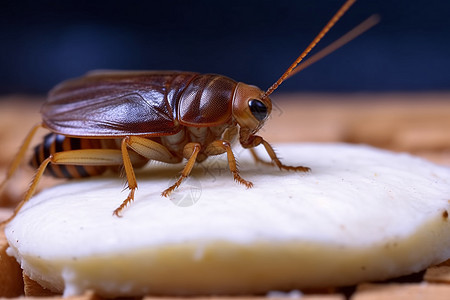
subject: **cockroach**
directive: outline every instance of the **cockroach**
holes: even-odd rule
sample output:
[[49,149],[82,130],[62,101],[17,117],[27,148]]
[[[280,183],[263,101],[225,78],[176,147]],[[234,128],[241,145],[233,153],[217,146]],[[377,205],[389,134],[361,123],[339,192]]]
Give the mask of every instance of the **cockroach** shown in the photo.
[[137,185],[134,168],[140,167],[152,160],[168,163],[178,163],[187,158],[187,162],[176,182],[162,192],[162,196],[167,196],[178,187],[190,173],[195,163],[203,161],[210,156],[226,153],[229,167],[235,181],[250,189],[253,184],[240,176],[231,146],[233,141],[238,139],[243,148],[250,149],[255,159],[263,162],[252,149],[261,144],[271,159],[271,163],[281,169],[305,172],[309,171],[309,167],[284,165],[278,158],[270,144],[256,133],[261,129],[271,112],[272,106],[269,96],[294,70],[302,60],[356,0],[348,0],[344,4],[306,49],[274,84],[264,92],[257,87],[238,82],[221,75],[173,71],[99,71],[89,73],[83,77],[66,81],[58,85],[49,92],[48,98],[41,108],[42,122],[32,128],[11,165],[2,186],[14,173],[23,158],[36,131],[42,127],[50,131],[41,144],[36,147],[31,163],[37,170],[31,185],[22,201],[17,207],[12,219],[33,194],[44,171],[56,177],[69,178],[87,177],[101,174],[109,167],[123,165],[130,194],[112,214],[120,216],[123,209],[133,201]]

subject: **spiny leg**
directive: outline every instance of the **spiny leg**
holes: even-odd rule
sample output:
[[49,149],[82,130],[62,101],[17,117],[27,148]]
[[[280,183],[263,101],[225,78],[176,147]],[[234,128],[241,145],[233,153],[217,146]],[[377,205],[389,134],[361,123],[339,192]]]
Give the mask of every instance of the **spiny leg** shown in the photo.
[[181,158],[175,156],[163,145],[150,139],[136,136],[131,136],[123,139],[121,146],[124,167],[130,191],[128,196],[114,212],[115,215],[120,216],[121,211],[131,203],[134,199],[135,190],[137,189],[137,182],[127,148],[128,147],[132,149],[139,154],[146,158],[168,163],[177,163],[181,161]]
[[[182,158],[178,157],[173,154],[163,145],[157,142],[150,139],[135,136],[131,136],[125,139],[126,146],[130,147],[132,149],[139,154],[149,159],[155,160],[168,163],[177,163],[181,162]],[[200,149],[200,145],[198,143],[198,150],[195,154],[196,157],[190,158],[195,150],[195,143],[191,143],[186,145],[184,149],[185,155],[189,159],[188,163],[183,171],[182,175],[174,185],[163,191],[162,195],[167,196],[177,187],[181,184],[181,182],[184,178],[188,176],[195,162],[197,154]],[[130,198],[124,201],[124,203],[117,209],[119,213],[132,199],[134,195],[134,188],[130,192]],[[185,177],[182,177],[184,173]],[[126,147],[124,149],[126,152]]]
[[134,199],[135,190],[137,189],[137,183],[136,178],[133,167],[128,151],[127,146],[129,146],[130,141],[130,137],[125,137],[121,143],[121,151],[123,163],[127,180],[128,186],[127,186],[130,191],[126,199],[114,210],[113,214],[119,217],[122,210],[130,204]]
[[31,130],[30,130],[16,155],[12,161],[12,162],[3,181],[0,184],[0,192],[2,191],[7,182],[13,175],[18,168],[20,164],[25,156],[26,152],[27,151],[32,140],[38,129],[42,127],[42,124],[38,124],[34,126],[33,126]]
[[183,180],[188,177],[192,169],[195,164],[199,151],[200,153],[201,147],[199,143],[189,143],[187,144],[186,144],[183,150],[183,154],[188,160],[177,181],[171,186],[165,190],[163,191],[161,195],[165,197],[169,196],[176,188],[178,188]]
[[35,191],[40,179],[46,168],[53,158],[54,157],[50,156],[42,162],[35,174],[32,182],[29,188],[26,193],[24,198],[16,207],[12,215],[7,219],[1,222],[0,225],[6,224],[10,222],[18,213],[23,206],[25,204],[26,204],[33,195]]
[[274,164],[274,162],[272,161],[266,161],[261,158],[257,153],[254,148],[249,148],[250,152],[252,156],[255,161],[255,162],[264,164],[265,165],[273,166]]
[[136,136],[130,136],[127,142],[127,146],[129,147],[139,154],[149,159],[169,163],[178,163],[182,161],[182,158],[178,157],[174,155],[163,145],[157,142],[150,139]]
[[220,154],[226,152],[228,161],[229,168],[232,174],[233,174],[234,180],[250,189],[253,185],[253,183],[244,179],[239,175],[239,171],[237,165],[236,160],[232,151],[230,143],[227,141],[218,140],[211,143],[206,149],[205,153],[209,155],[215,155]]
[[290,166],[282,164],[280,160],[278,158],[275,152],[269,143],[263,139],[262,139],[261,143],[262,143],[266,151],[270,157],[273,162],[278,166],[278,168],[286,170],[295,171],[307,172],[311,171],[311,169],[307,167],[299,166]]
[[37,186],[48,164],[79,165],[119,165],[122,163],[121,150],[103,149],[85,149],[83,150],[73,150],[55,153],[47,158],[41,163],[34,176],[32,182],[23,199],[16,208],[12,216],[0,224],[6,224],[16,216],[20,210],[31,198],[34,194]]

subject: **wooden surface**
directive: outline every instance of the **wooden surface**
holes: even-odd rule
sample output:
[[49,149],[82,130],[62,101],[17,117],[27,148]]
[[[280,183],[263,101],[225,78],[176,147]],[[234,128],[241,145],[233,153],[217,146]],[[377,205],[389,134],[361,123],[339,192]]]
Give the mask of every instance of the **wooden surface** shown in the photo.
[[[273,95],[274,107],[271,118],[264,128],[260,131],[260,135],[271,143],[290,142],[338,142],[363,143],[395,151],[412,153],[443,165],[450,166],[450,93],[428,93],[426,94],[342,94],[338,95],[310,94]],[[307,291],[304,299],[409,299],[413,296],[423,299],[450,299],[450,260],[438,266],[432,266],[423,272],[381,283],[362,284],[358,286],[316,291]],[[18,96],[0,98],[0,138],[2,149],[0,156],[0,180],[3,179],[7,167],[29,129],[40,120],[39,107],[42,99]],[[26,276],[22,277],[18,264],[5,253],[7,245],[2,232],[0,238],[0,297],[15,297],[25,294],[29,296],[44,296],[55,299],[48,291],[42,289]],[[12,207],[20,200],[33,174],[33,170],[25,166],[9,183],[0,195],[0,220],[6,218],[11,212]],[[40,189],[53,184],[55,180],[46,178],[41,182]],[[76,298],[85,299],[97,298],[91,293]],[[229,299],[257,299],[261,297],[229,297]],[[156,297],[145,297],[149,300],[160,299]],[[46,133],[42,129],[41,136]],[[40,140],[37,136],[36,143]]]

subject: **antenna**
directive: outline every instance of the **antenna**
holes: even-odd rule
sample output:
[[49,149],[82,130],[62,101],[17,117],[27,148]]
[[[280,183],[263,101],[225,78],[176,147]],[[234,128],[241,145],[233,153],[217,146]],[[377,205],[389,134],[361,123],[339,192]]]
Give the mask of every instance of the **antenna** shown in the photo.
[[332,43],[301,63],[295,68],[292,71],[285,79],[285,80],[293,76],[302,70],[310,66],[316,62],[330,54],[351,41],[374,26],[380,21],[380,17],[377,15],[372,15],[364,21]]
[[356,0],[347,0],[324,27],[309,45],[291,65],[277,81],[270,87],[267,90],[262,97],[264,98],[268,97],[290,74],[295,68],[304,58],[316,45],[323,37],[335,24],[349,8],[353,5]]

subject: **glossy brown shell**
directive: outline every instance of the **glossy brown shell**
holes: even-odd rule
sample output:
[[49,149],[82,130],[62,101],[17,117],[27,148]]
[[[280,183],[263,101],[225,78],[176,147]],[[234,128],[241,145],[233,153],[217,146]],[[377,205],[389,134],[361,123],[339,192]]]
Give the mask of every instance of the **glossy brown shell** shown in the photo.
[[219,75],[171,71],[107,71],[90,73],[85,76],[63,82],[50,91],[47,102],[43,106],[41,110],[44,125],[54,132],[69,136],[82,137],[122,137],[131,135],[150,136],[170,135],[179,131],[181,126],[191,126],[202,127],[222,124],[231,118],[232,98],[237,83],[229,78]]

